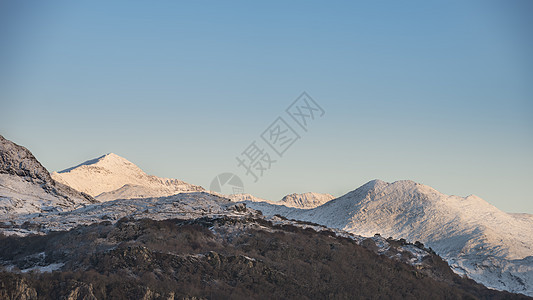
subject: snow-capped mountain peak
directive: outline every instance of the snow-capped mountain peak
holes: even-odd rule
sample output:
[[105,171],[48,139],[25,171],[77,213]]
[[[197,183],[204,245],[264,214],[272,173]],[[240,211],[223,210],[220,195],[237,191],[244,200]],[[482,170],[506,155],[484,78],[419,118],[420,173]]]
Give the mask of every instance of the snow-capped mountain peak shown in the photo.
[[335,198],[329,194],[324,194],[309,192],[299,194],[295,193],[287,195],[283,197],[279,204],[289,207],[302,208],[306,209],[309,208],[314,208],[320,206]]
[[108,153],[97,158],[91,159],[73,167],[71,167],[61,171],[56,172],[59,173],[68,173],[72,171],[79,172],[83,170],[94,168],[99,168],[104,169],[115,172],[119,171],[122,172],[128,170],[131,172],[140,173],[144,172],[140,168],[126,159],[116,154],[112,153]]
[[411,242],[420,241],[429,246],[446,259],[456,272],[463,273],[491,287],[521,292],[533,295],[533,219],[526,216],[519,216],[503,212],[479,197],[474,195],[463,197],[444,194],[428,186],[407,180],[388,183],[378,180],[373,180],[350,192],[313,209],[297,209],[257,202],[245,202],[251,208],[260,210],[266,215],[279,214],[288,218],[313,222],[333,228],[337,228],[364,236],[373,236],[376,232],[386,237],[403,238]]
[[203,191],[202,187],[189,184],[178,179],[162,178],[147,174],[134,164],[126,159],[113,153],[111,153],[89,160],[74,167],[57,172],[52,173],[52,177],[56,180],[70,186],[75,189],[89,194],[102,201],[147,197],[161,197],[168,196],[184,192]]

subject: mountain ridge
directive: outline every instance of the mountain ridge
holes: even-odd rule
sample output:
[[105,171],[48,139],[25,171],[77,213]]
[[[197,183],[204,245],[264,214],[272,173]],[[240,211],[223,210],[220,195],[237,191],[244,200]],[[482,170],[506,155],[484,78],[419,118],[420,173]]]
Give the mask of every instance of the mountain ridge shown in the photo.
[[61,210],[71,210],[83,205],[91,204],[98,202],[89,195],[76,191],[68,186],[55,181],[47,170],[35,157],[28,149],[4,138],[1,134],[0,137],[0,211],[8,214],[33,213],[60,209]]
[[95,164],[96,163],[102,159],[106,157],[111,155],[115,155],[114,153],[110,152],[99,157],[92,159],[86,161],[72,167],[59,171],[56,172],[59,173],[65,173],[82,166],[87,165]]
[[312,192],[307,192],[305,193],[294,193],[286,195],[282,199],[278,201],[274,201],[256,197],[251,194],[245,193],[239,194],[221,195],[233,201],[238,202],[246,201],[259,202],[263,202],[275,205],[279,205],[287,207],[299,208],[304,209],[310,209],[321,205],[335,198],[332,195]]
[[408,180],[403,180],[389,183],[379,180],[373,180],[356,189],[313,209],[307,210],[277,206],[258,202],[244,202],[250,207],[261,211],[266,215],[278,214],[291,219],[313,222],[364,236],[371,236],[377,233],[395,238],[403,238],[411,242],[420,241],[430,246],[448,261],[457,272],[464,272],[469,276],[494,288],[523,292],[533,295],[533,265],[530,261],[533,255],[533,220],[525,216],[517,217],[501,211],[474,194],[464,197],[446,195],[428,186]]

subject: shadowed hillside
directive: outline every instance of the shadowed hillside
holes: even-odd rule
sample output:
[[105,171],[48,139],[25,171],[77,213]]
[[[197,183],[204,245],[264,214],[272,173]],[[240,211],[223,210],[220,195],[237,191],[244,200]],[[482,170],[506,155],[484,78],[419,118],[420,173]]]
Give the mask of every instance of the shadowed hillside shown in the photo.
[[[261,218],[208,217],[190,220],[172,220],[156,221],[147,219],[137,220],[123,218],[113,225],[109,222],[78,227],[68,232],[53,232],[44,236],[2,237],[0,243],[0,259],[11,272],[1,272],[0,298],[57,299],[191,299],[195,297],[199,299],[284,299],[288,298],[309,299],[397,298],[426,299],[527,298],[522,296],[487,289],[473,281],[456,276],[444,261],[434,254],[425,257],[423,263],[415,267],[390,257],[402,257],[406,260],[412,259],[408,253],[395,252],[404,242],[389,240],[388,255],[378,255],[378,246],[371,237],[359,244],[353,239],[338,236],[332,231],[319,231],[288,224],[277,225]],[[49,273],[37,273],[47,269],[56,271]]]

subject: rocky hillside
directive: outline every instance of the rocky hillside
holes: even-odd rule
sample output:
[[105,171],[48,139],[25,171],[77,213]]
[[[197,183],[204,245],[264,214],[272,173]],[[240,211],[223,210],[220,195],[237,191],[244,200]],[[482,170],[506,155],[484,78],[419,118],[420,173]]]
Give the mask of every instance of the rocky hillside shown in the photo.
[[31,213],[55,210],[71,210],[87,204],[98,202],[88,195],[79,192],[52,179],[49,173],[32,154],[29,150],[6,139],[0,135],[0,212],[4,214],[10,214]]
[[292,222],[278,218],[267,220],[253,212],[247,212],[245,206],[229,208],[235,210],[235,216],[214,216],[189,219],[174,219],[160,220],[124,218],[113,224],[109,221],[42,236],[10,237],[0,236],[0,260],[4,271],[0,271],[0,298],[7,299],[104,299],[283,299],[291,298],[306,299],[326,298],[339,299],[365,298],[458,299],[525,299],[527,297],[488,289],[472,281],[455,275],[443,261],[420,244],[414,245],[400,241],[386,240],[378,236],[366,239],[345,234],[312,224]]

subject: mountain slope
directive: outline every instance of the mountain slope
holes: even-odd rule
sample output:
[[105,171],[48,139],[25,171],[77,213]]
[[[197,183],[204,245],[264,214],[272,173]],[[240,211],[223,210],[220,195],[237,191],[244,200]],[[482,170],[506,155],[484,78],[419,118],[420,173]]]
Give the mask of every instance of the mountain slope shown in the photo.
[[52,178],[77,190],[88,194],[101,201],[108,201],[118,199],[125,199],[149,197],[161,197],[168,196],[184,192],[189,192],[204,191],[202,187],[190,184],[177,179],[163,178],[147,174],[134,164],[125,159],[113,153],[112,153],[90,160],[71,168],[58,172],[52,172]]
[[463,273],[491,287],[533,295],[533,222],[528,217],[518,217],[501,211],[476,196],[461,197],[445,195],[428,186],[409,181],[401,181],[390,183],[374,180],[351,192],[314,209],[308,210],[285,208],[264,203],[246,203],[252,208],[261,210],[266,215],[279,214],[289,218],[314,222],[330,227],[342,229],[365,236],[371,236],[376,233],[397,238],[404,238],[410,241],[420,241],[430,246],[450,263],[456,272]]
[[[314,299],[318,298],[347,299],[357,298],[378,299],[526,299],[526,297],[488,289],[468,279],[459,277],[435,254],[422,247],[380,237],[364,238],[313,224],[285,220],[278,217],[267,218],[241,204],[237,204],[207,193],[184,193],[170,197],[151,199],[116,200],[91,206],[65,214],[90,219],[97,216],[94,212],[105,212],[104,216],[114,213],[117,207],[130,207],[135,210],[119,209],[121,217],[84,225],[69,221],[72,230],[20,237],[0,235],[0,299],[19,299],[22,291],[33,299],[37,293],[41,299],[95,299],[110,298],[127,299],[227,299]],[[175,203],[174,211],[186,214],[171,214]]]
[[0,135],[0,212],[6,214],[35,213],[46,211],[63,210],[71,210],[84,205],[97,202],[93,198],[88,195],[80,193],[65,185],[58,183],[53,180],[48,172],[37,160],[29,150],[6,139]]

